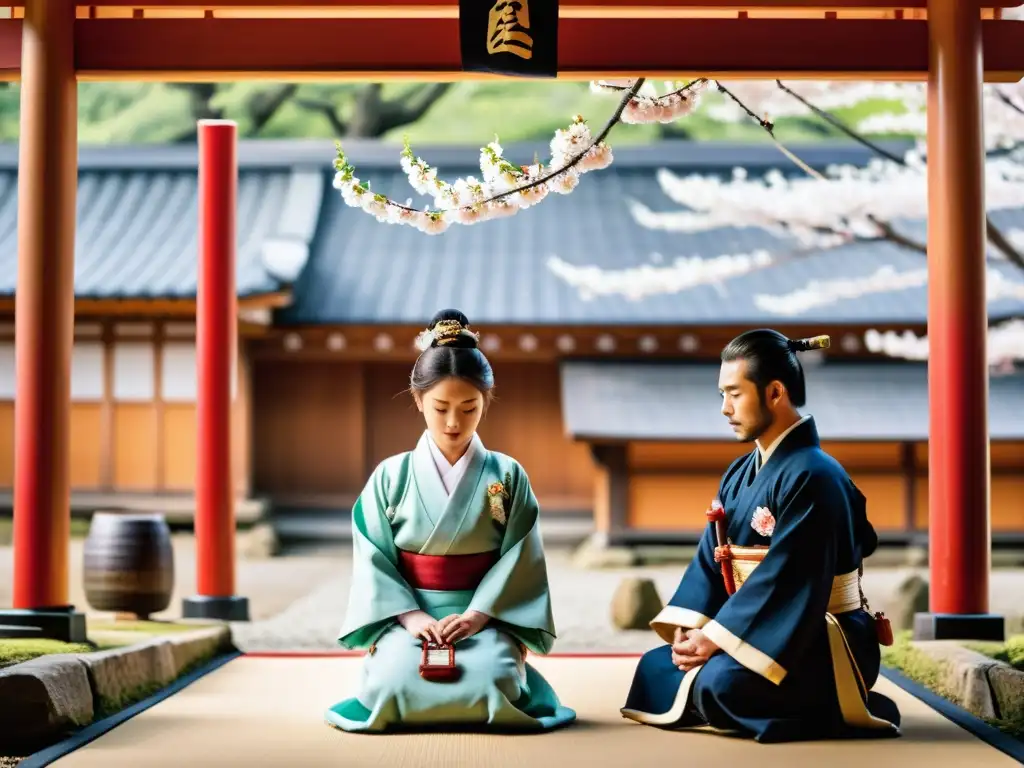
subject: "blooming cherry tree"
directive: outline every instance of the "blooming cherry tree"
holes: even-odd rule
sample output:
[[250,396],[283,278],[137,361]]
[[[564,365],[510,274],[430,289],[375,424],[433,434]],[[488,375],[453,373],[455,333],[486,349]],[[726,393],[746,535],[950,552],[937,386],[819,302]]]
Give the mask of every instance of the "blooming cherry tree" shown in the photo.
[[[669,123],[701,110],[718,120],[753,119],[775,139],[772,120],[786,116],[816,116],[878,152],[879,158],[865,167],[839,166],[821,172],[811,168],[775,140],[781,152],[808,176],[791,178],[778,171],[750,180],[741,168],[729,179],[694,174],[681,176],[663,168],[656,177],[665,195],[684,209],[665,213],[653,211],[638,201],[626,201],[635,221],[646,228],[678,232],[700,232],[728,226],[757,226],[780,235],[779,242],[795,244],[788,251],[682,257],[671,263],[614,270],[570,264],[555,257],[547,267],[586,298],[617,294],[638,300],[650,295],[676,292],[704,284],[716,284],[752,271],[858,240],[887,240],[924,254],[926,245],[901,231],[898,220],[927,217],[926,150],[923,142],[899,158],[872,144],[867,135],[898,133],[923,139],[927,126],[925,89],[918,83],[802,82],[797,90],[777,81],[720,82],[702,78],[685,84],[667,83],[662,94],[646,79],[594,82],[594,91],[620,96],[619,106],[596,137],[580,115],[552,138],[550,162],[518,166],[505,157],[497,139],[480,150],[480,176],[448,181],[406,144],[399,160],[414,192],[432,199],[433,208],[398,203],[361,182],[339,144],[334,185],[347,203],[386,223],[410,225],[428,234],[441,234],[454,224],[468,225],[512,215],[542,202],[550,194],[571,194],[584,174],[610,166],[614,156],[605,138],[616,124]],[[1024,84],[985,85],[986,201],[989,210],[1016,208],[1024,204]],[[843,299],[922,286],[928,278],[924,263],[919,269],[900,272],[888,267],[856,280],[814,282],[783,296],[757,295],[754,303],[765,312],[795,317],[812,308]],[[1003,233],[988,220],[988,235],[995,252],[1024,270],[1024,229]],[[917,359],[923,342],[903,336],[872,335],[868,347],[882,353]],[[894,109],[865,119],[852,128],[841,123],[829,112],[870,100],[888,102]],[[1020,323],[1004,326],[990,346],[995,355],[1023,358]],[[1024,299],[1024,285],[989,269],[989,297]],[[716,89],[722,98],[705,98]]]

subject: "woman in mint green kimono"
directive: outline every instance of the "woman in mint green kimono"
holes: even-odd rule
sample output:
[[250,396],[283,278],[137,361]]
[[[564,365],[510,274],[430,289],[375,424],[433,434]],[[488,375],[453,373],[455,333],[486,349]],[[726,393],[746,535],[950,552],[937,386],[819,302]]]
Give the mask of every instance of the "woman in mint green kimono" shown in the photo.
[[[414,450],[388,458],[377,467],[353,508],[353,575],[349,605],[338,640],[341,647],[367,650],[360,691],[327,710],[327,724],[346,731],[373,732],[401,729],[435,730],[439,727],[479,727],[504,730],[542,731],[575,721],[576,712],[562,705],[550,685],[526,660],[527,653],[548,654],[556,637],[538,520],[539,508],[525,471],[514,458],[485,449],[475,430],[491,398],[493,373],[463,313],[447,309],[437,314],[421,338],[422,352],[413,369],[410,389],[428,427]],[[419,672],[423,640],[453,644],[460,677],[451,683],[424,679]]]

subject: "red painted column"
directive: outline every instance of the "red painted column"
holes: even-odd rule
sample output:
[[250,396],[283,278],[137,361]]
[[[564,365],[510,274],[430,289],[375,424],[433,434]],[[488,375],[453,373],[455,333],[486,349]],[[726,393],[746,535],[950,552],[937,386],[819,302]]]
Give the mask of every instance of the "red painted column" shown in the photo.
[[[70,505],[69,466],[70,382],[74,316],[74,242],[77,184],[77,87],[74,69],[73,0],[29,0],[25,6],[22,59],[18,206],[18,265],[15,314],[16,358],[13,604],[15,609],[67,609],[69,580]],[[12,622],[0,617],[0,624]]]
[[990,559],[988,377],[986,354],[987,333],[981,23],[977,3],[929,0],[930,63],[928,85],[928,176],[929,180],[928,269],[929,396],[930,400],[929,484],[930,607],[932,614],[984,614],[988,612]]
[[223,598],[235,595],[235,525],[231,454],[232,369],[236,351],[237,320],[235,280],[236,250],[237,164],[237,125],[230,121],[200,121],[198,128],[199,162],[199,238],[197,308],[197,429],[198,441],[197,454],[195,531],[197,554],[197,590],[200,596]]

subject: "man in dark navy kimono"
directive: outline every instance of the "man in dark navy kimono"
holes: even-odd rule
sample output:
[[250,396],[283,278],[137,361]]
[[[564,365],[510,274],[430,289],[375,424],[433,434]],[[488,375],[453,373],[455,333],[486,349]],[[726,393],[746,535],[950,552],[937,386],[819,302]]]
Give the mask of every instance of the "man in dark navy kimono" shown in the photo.
[[[827,336],[793,341],[772,330],[753,330],[738,336],[723,351],[719,382],[723,414],[740,441],[757,443],[755,449],[732,463],[723,476],[716,505],[725,510],[722,537],[710,523],[672,599],[650,625],[665,642],[641,658],[622,715],[639,723],[674,728],[694,726],[752,736],[760,742],[898,735],[900,716],[895,703],[871,690],[880,673],[880,641],[892,642],[886,619],[869,613],[859,585],[863,560],[877,547],[877,536],[866,515],[866,501],[839,463],[822,451],[813,417],[797,412],[806,403],[804,374],[796,352],[829,345]],[[757,556],[742,574],[731,566],[739,550]]]

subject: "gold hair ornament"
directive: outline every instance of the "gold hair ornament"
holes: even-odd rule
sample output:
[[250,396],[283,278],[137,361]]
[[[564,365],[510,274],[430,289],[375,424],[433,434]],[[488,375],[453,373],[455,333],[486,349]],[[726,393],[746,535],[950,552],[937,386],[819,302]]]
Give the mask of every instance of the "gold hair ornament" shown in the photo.
[[463,330],[463,326],[456,320],[441,320],[435,324],[433,331],[433,337],[438,346],[443,346],[452,343],[457,339]]
[[479,336],[465,328],[456,320],[441,320],[436,323],[432,329],[425,330],[418,335],[415,345],[419,350],[423,351],[435,344],[440,347],[451,344],[464,334],[479,340]]
[[805,350],[822,349],[826,349],[830,347],[830,337],[826,334],[817,336],[801,340],[801,345]]

